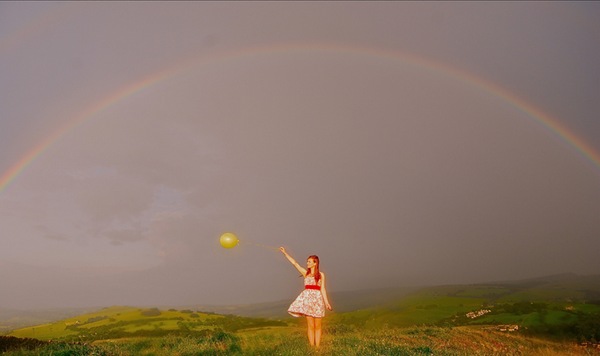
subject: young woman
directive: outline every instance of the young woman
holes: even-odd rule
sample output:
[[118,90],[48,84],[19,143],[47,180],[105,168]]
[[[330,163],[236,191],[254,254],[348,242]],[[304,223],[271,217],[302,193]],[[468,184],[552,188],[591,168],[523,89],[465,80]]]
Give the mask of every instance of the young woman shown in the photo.
[[295,317],[305,316],[307,321],[308,326],[307,330],[309,342],[311,346],[319,347],[322,333],[321,324],[321,319],[325,314],[325,308],[333,310],[329,302],[326,289],[325,274],[319,270],[319,259],[316,255],[312,255],[307,258],[307,269],[301,267],[286,251],[284,247],[278,248],[292,264],[301,274],[304,278],[305,289],[300,294],[292,303],[288,309],[288,313]]

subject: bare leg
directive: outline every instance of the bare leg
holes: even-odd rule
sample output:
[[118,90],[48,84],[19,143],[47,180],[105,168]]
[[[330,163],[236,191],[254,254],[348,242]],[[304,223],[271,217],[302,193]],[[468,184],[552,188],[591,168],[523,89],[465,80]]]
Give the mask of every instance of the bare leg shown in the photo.
[[307,332],[310,345],[313,346],[315,345],[315,318],[308,316],[306,318],[308,326],[307,327]]
[[321,318],[314,318],[314,328],[315,346],[318,347],[319,347],[321,338],[322,331],[322,327]]

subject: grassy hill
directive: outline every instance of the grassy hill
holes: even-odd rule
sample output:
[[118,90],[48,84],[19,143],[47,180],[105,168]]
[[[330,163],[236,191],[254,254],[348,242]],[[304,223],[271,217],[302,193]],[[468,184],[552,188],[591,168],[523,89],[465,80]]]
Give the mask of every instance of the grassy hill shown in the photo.
[[[321,354],[367,355],[412,354],[468,355],[475,354],[600,354],[600,349],[595,346],[600,339],[600,276],[559,275],[526,280],[465,285],[429,286],[418,290],[394,289],[331,294],[337,310],[324,319],[325,337]],[[307,355],[310,351],[306,347],[304,321],[286,316],[271,319],[218,314],[194,309],[111,307],[54,322],[14,330],[0,342],[16,344],[21,340],[35,350],[30,354],[60,354],[61,350],[74,350],[72,354],[136,355],[141,354],[255,354]],[[275,307],[285,309],[289,301],[255,305],[254,313],[272,312]],[[52,344],[42,346],[31,340],[53,340]],[[252,306],[245,306],[247,313],[253,312]],[[589,342],[588,346],[582,347],[582,342]]]
[[541,335],[549,337],[575,339],[580,341],[589,340],[600,340],[600,302],[597,298],[600,287],[600,276],[557,275],[541,278],[511,282],[502,282],[482,284],[437,286],[424,288],[392,302],[381,305],[352,312],[332,315],[336,323],[373,328],[384,326],[393,327],[405,327],[416,325],[458,326],[463,325],[500,326],[510,325],[519,327],[520,333],[532,335]]
[[100,309],[101,308],[47,308],[49,309],[26,310],[4,309],[0,309],[0,334],[8,331],[33,325],[43,324],[72,317]]
[[[336,312],[348,312],[362,309],[378,305],[383,305],[398,300],[412,292],[418,289],[414,287],[397,287],[395,288],[385,288],[351,291],[333,291],[329,292],[331,300],[335,302],[335,306]],[[220,314],[231,314],[240,316],[265,318],[274,319],[288,318],[287,309],[292,301],[287,299],[278,301],[252,304],[220,306],[208,305],[197,305],[185,306],[182,308],[198,310]]]
[[[417,298],[421,296],[426,299],[435,295],[448,296],[463,298],[469,303],[475,298],[485,303],[493,303],[497,302],[512,303],[524,301],[572,301],[582,303],[595,303],[600,300],[600,275],[582,276],[571,274],[561,274],[550,276],[512,281],[502,281],[476,284],[416,287],[402,287],[374,289],[351,291],[330,291],[330,298],[334,304],[336,312],[350,312],[370,308],[394,308],[394,304],[401,304],[404,298]],[[221,306],[207,305],[198,305],[184,306],[186,308],[224,314],[231,314],[250,317],[275,318],[275,319],[287,317],[286,310],[291,300],[281,300],[272,302],[254,304]]]
[[[375,356],[386,355],[452,355],[456,356],[487,355],[600,355],[600,350],[588,345],[582,345],[567,341],[556,341],[510,333],[504,333],[479,327],[463,326],[450,328],[444,327],[419,326],[403,328],[379,329],[354,329],[333,324],[326,324],[319,355]],[[304,327],[296,326],[287,327],[247,329],[232,333],[215,330],[207,332],[203,337],[187,335],[169,335],[161,337],[141,337],[99,340],[91,343],[48,343],[42,346],[30,343],[18,350],[6,351],[6,356],[49,355],[192,355],[296,355],[300,356],[317,354],[307,344]],[[4,338],[0,337],[0,349]]]
[[18,329],[11,332],[9,336],[24,338],[33,338],[41,340],[90,341],[118,338],[139,337],[155,337],[178,334],[201,336],[212,330],[222,330],[230,332],[234,332],[248,328],[287,326],[285,322],[281,321],[225,315],[195,312],[191,310],[160,310],[156,308],[143,309],[124,306],[114,306],[92,313],[85,314],[56,322]]

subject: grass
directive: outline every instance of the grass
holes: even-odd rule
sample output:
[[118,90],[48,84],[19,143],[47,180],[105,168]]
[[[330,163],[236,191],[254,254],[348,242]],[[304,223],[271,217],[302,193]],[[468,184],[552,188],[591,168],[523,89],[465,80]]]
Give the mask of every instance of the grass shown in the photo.
[[486,300],[482,298],[477,298],[448,296],[436,293],[427,292],[423,293],[416,293],[406,297],[396,303],[378,308],[367,309],[350,313],[339,314],[334,316],[335,320],[340,323],[345,323],[353,325],[364,325],[370,327],[375,327],[383,325],[395,327],[405,327],[413,325],[434,324],[459,314],[464,314],[473,310],[480,309]]
[[286,326],[286,322],[254,318],[249,318],[188,311],[180,311],[176,310],[160,311],[156,309],[144,309],[129,307],[110,307],[94,313],[86,314],[53,323],[18,329],[11,332],[10,336],[43,340],[68,341],[81,341],[90,342],[98,340],[140,336],[165,336],[170,334],[187,335],[201,335],[216,329],[221,329],[227,331],[236,331],[249,328],[271,326]]
[[507,287],[491,286],[475,286],[477,287],[466,288],[462,290],[457,291],[455,295],[461,297],[480,298],[484,298],[488,299],[492,298],[494,299],[508,294],[512,291]]
[[66,338],[78,335],[78,333],[74,331],[67,330],[65,325],[61,325],[56,323],[50,324],[44,324],[32,327],[25,328],[14,331],[9,334],[12,336],[24,338],[34,338],[42,340],[50,340],[60,338]]
[[360,356],[391,355],[584,355],[600,355],[600,350],[580,347],[573,342],[561,342],[493,331],[482,327],[471,326],[451,327],[416,326],[404,328],[379,329],[375,330],[350,328],[337,325],[328,325],[325,330],[321,347],[317,353],[308,345],[304,329],[300,326],[255,329],[231,333],[220,331],[214,331],[202,337],[169,335],[165,337],[149,338],[135,338],[97,341],[91,344],[58,344],[32,350],[18,350],[6,352],[6,356],[55,355],[182,355],[281,355],[285,356],[306,355],[337,355]]
[[[501,285],[445,286],[428,288],[376,307],[349,312],[329,314],[324,320],[324,335],[318,355],[573,355],[600,355],[600,348],[594,347],[600,339],[600,304],[592,299],[596,294],[588,291],[586,300],[579,299],[584,289],[579,286],[570,294],[563,288],[548,287],[549,292],[544,294],[539,284]],[[113,307],[56,322],[15,330],[9,334],[23,339],[16,340],[0,337],[0,354],[6,345],[10,346],[5,355],[306,355],[317,354],[308,346],[304,319],[271,320],[190,311],[144,309],[129,307]],[[500,332],[498,324],[520,325],[517,332]],[[487,312],[473,320],[466,313],[483,309]],[[579,346],[584,341],[593,342],[584,347]]]

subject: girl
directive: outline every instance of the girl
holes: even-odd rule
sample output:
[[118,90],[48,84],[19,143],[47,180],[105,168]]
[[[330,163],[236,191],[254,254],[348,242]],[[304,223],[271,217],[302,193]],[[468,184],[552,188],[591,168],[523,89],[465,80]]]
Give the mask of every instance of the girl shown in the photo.
[[304,279],[305,288],[289,307],[288,312],[295,317],[305,316],[307,320],[308,328],[307,332],[310,345],[319,348],[322,331],[321,326],[321,319],[325,313],[325,308],[332,310],[327,294],[325,280],[325,274],[319,271],[319,259],[316,255],[312,255],[307,258],[307,269],[303,268],[287,253],[284,247],[278,248],[292,264],[302,275]]

